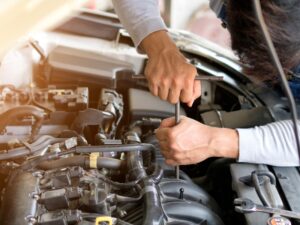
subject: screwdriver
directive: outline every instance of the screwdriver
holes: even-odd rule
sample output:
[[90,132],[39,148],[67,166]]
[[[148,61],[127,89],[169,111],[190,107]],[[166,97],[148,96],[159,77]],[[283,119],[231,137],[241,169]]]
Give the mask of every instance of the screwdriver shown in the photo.
[[[175,105],[175,122],[177,126],[180,122],[180,102],[178,101]],[[176,179],[179,179],[180,177],[180,168],[178,164],[175,168]]]
[[[195,80],[199,80],[214,81],[219,81],[223,80],[223,77],[221,76],[213,76],[203,75],[199,75],[197,74],[195,78]],[[146,80],[146,78],[143,74],[139,74],[137,75],[132,75],[132,78],[135,79]]]
[[[221,76],[217,76],[199,75],[198,73],[195,77],[195,80],[215,81],[219,81],[223,80],[223,77]],[[177,126],[180,122],[180,102],[177,102],[175,105],[175,120]],[[132,77],[133,79],[137,79],[146,80],[146,77],[142,74],[138,74],[136,75],[132,75]],[[180,177],[180,168],[178,164],[175,168],[176,179],[179,179]]]

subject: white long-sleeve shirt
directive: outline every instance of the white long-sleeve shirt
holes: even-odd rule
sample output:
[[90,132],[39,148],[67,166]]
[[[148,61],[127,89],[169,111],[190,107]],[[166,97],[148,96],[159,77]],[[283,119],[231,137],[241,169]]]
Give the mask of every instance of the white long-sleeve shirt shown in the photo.
[[[115,10],[119,17],[122,23],[129,33],[134,42],[135,46],[139,46],[140,42],[146,37],[150,34],[156,31],[163,30],[167,29],[160,15],[159,4],[158,0],[112,0],[113,4],[114,4]],[[210,6],[217,15],[219,14],[222,9],[223,4],[223,0],[210,0]]]
[[[241,162],[259,163],[272,165],[279,166],[299,166],[300,164],[296,142],[294,133],[293,124],[289,119],[285,121],[275,122],[267,125],[255,127],[254,128],[238,129],[237,130],[239,134],[239,156],[238,161]],[[300,127],[300,122],[298,122],[298,127]]]
[[[239,136],[239,156],[238,161],[241,162],[258,163],[279,166],[299,166],[300,162],[293,129],[293,125],[291,121],[274,122],[264,126],[246,129],[237,129]],[[158,3],[158,0],[113,0],[116,11],[121,21],[133,39],[135,46],[139,46],[140,42],[146,37],[153,32],[167,29],[160,15]],[[221,9],[222,0],[211,0],[210,5],[217,15]]]

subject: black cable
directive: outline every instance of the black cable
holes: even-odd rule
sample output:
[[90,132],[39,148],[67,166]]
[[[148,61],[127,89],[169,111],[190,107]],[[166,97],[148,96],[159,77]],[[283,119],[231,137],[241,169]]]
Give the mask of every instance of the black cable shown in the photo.
[[18,169],[23,170],[28,170],[34,168],[42,162],[45,161],[49,161],[55,159],[57,159],[62,156],[71,154],[75,153],[75,149],[72,149],[65,151],[57,153],[58,152],[52,152],[36,158],[34,158],[30,160],[25,161]]
[[264,206],[271,207],[271,206],[268,201],[264,194],[263,194],[262,190],[260,186],[260,183],[257,173],[252,173],[252,177],[251,175],[253,185],[254,185],[257,195],[258,193],[259,198],[263,204]]
[[298,116],[295,101],[291,91],[289,87],[287,79],[286,79],[284,71],[273,43],[269,32],[264,20],[261,7],[260,0],[253,0],[254,9],[256,17],[258,21],[264,38],[268,46],[268,49],[271,59],[279,74],[279,77],[283,87],[284,91],[289,103],[292,116],[292,119],[294,127],[294,131],[296,142],[296,144],[299,156],[300,158],[300,146],[299,133],[299,129],[297,125]]

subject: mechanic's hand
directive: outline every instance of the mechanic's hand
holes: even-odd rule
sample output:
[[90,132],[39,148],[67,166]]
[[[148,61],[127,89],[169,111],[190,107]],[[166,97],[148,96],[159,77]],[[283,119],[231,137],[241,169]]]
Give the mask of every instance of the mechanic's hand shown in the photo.
[[238,158],[238,136],[237,131],[231,129],[210,127],[189,118],[182,116],[179,124],[175,126],[175,119],[174,117],[163,120],[156,132],[156,137],[158,138],[162,153],[166,159],[166,163],[172,165],[181,165],[194,164],[202,161],[210,157],[219,157]]
[[186,58],[182,55],[177,47],[169,37],[166,31],[159,31],[151,34],[144,39],[141,44],[141,48],[146,52],[149,58],[145,71],[145,75],[149,83],[149,88],[153,95],[158,96],[162,99],[174,104],[180,100],[192,107],[193,101],[201,95],[201,88],[200,81],[194,81],[197,71],[195,67],[187,62]]

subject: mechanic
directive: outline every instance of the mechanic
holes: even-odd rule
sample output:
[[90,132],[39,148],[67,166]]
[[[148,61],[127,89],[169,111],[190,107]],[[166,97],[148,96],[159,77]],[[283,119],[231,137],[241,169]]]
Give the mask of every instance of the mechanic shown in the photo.
[[[292,121],[281,121],[258,127],[246,129],[233,129],[209,127],[199,122],[186,117],[181,117],[181,123],[176,126],[174,117],[163,120],[157,132],[157,137],[161,146],[161,150],[168,164],[173,165],[182,165],[198,163],[210,157],[222,157],[235,158],[240,162],[259,163],[280,166],[300,166],[299,157],[293,129]],[[158,0],[113,0],[117,14],[134,41],[136,47],[147,54],[149,59],[145,69],[145,76],[147,77],[152,94],[175,104],[179,100],[192,106],[194,100],[200,96],[200,83],[194,81],[197,71],[193,65],[189,64],[168,35],[167,30],[160,16]],[[271,62],[252,8],[252,1],[241,1],[227,0],[226,5],[220,0],[210,0],[210,6],[227,27],[231,35],[232,49],[236,52],[243,63],[249,65],[246,72],[256,79],[272,85],[276,84],[276,76],[277,72]],[[300,0],[265,0],[261,2],[264,15],[267,24],[273,41],[277,49],[279,57],[284,68],[299,73],[300,55]],[[291,86],[300,86],[292,80]]]

